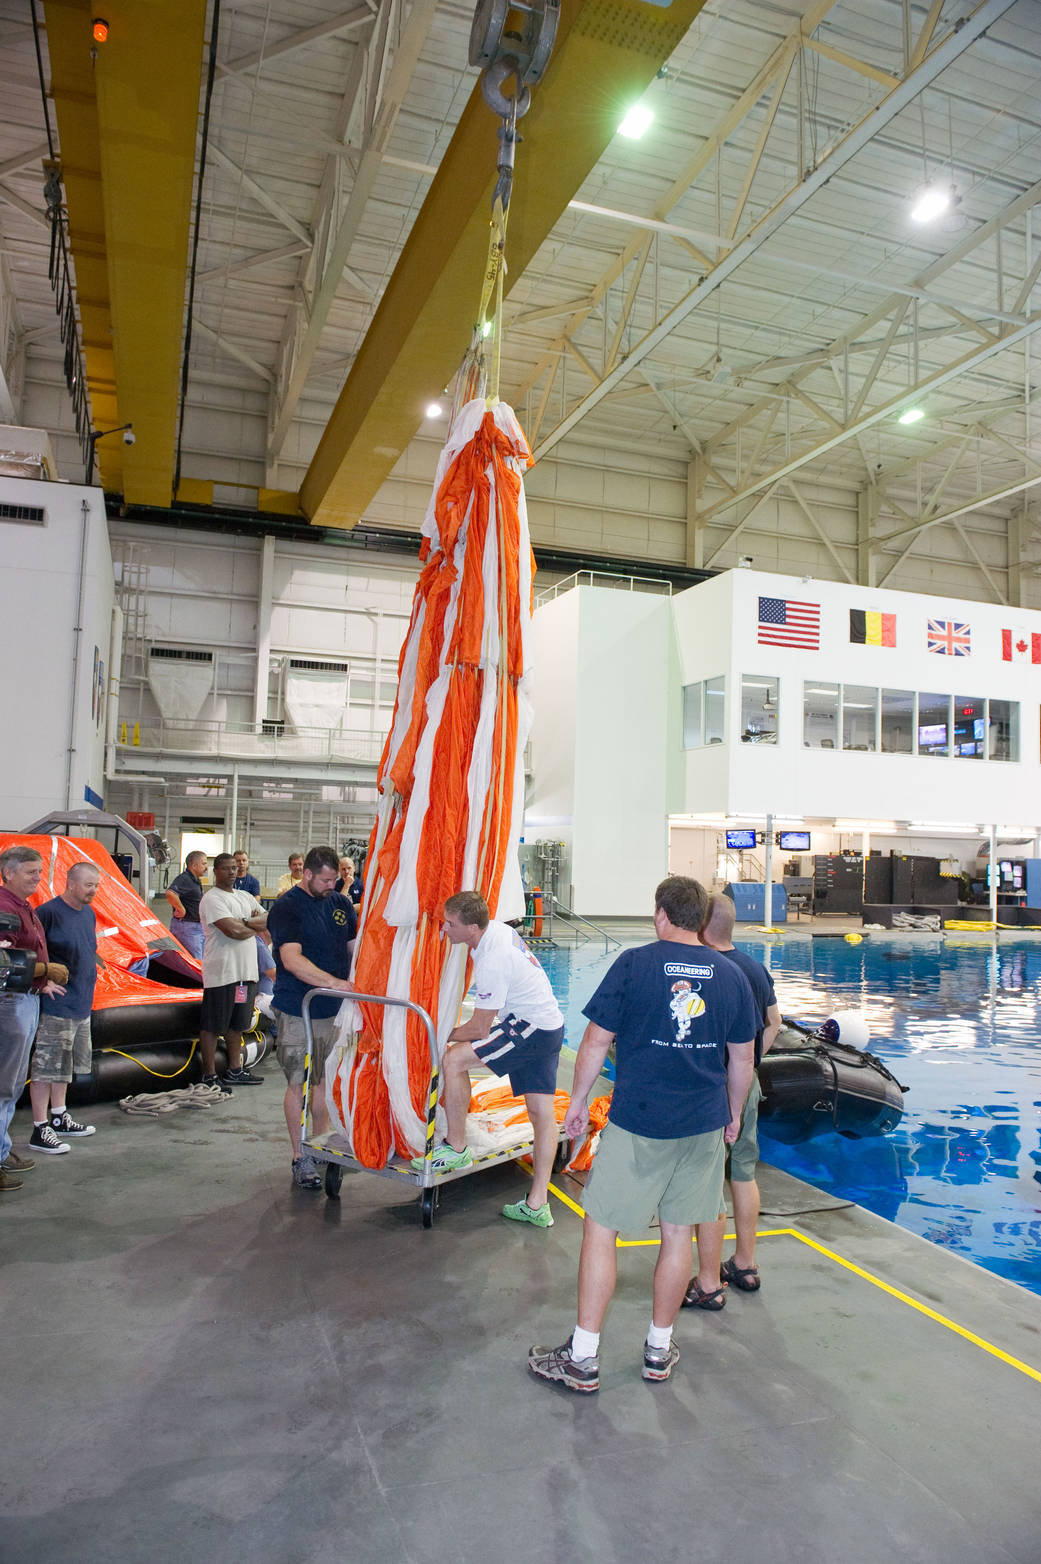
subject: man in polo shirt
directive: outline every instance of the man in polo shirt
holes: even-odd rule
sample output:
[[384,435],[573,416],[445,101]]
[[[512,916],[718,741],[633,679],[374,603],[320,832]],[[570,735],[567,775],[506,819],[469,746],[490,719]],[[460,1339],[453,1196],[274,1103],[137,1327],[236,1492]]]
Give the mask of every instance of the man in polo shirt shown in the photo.
[[236,850],[234,854],[236,873],[233,889],[245,891],[257,899],[260,895],[260,883],[256,876],[249,872],[250,864],[249,854],[242,850]]
[[[199,1039],[204,1085],[219,1085],[226,1093],[239,1086],[264,1084],[261,1078],[242,1065],[242,1032],[251,1025],[258,975],[256,936],[266,925],[266,915],[258,900],[247,892],[234,890],[236,866],[233,854],[221,853],[214,860],[214,886],[201,897],[200,914],[206,942],[202,957],[203,989]],[[216,1046],[220,1035],[225,1039],[228,1068],[219,1079],[216,1072]]]
[[[483,1064],[498,1076],[508,1076],[514,1093],[523,1096],[534,1132],[532,1185],[526,1198],[503,1207],[503,1216],[543,1228],[554,1225],[548,1199],[548,1184],[559,1133],[553,1109],[558,1064],[564,1033],[563,1018],[545,972],[514,929],[490,918],[486,900],[474,890],[448,897],[444,909],[443,931],[452,944],[466,944],[473,957],[475,1005],[472,1017],[450,1033],[443,1060],[446,1139],[432,1153],[432,1166],[439,1171],[468,1167],[473,1160],[466,1141],[466,1122],[471,1093],[470,1069]],[[416,1158],[412,1167],[423,1168],[423,1158]]]
[[[302,860],[300,881],[276,900],[267,917],[277,968],[272,1007],[277,1021],[276,1052],[287,1082],[283,1106],[291,1145],[293,1180],[300,1187],[316,1191],[323,1185],[312,1158],[302,1150],[303,1083],[307,1042],[302,1016],[302,1000],[311,987],[334,988],[345,994],[352,991],[349,975],[357,921],[349,898],[333,891],[338,875],[338,859],[333,847],[313,847]],[[340,1001],[327,996],[312,1002],[311,1107],[313,1132],[318,1136],[329,1130],[329,1117],[321,1087]]]
[[586,1210],[578,1279],[578,1320],[571,1338],[559,1348],[531,1347],[527,1363],[532,1374],[582,1393],[599,1390],[599,1332],[616,1283],[616,1240],[620,1231],[644,1237],[657,1210],[661,1237],[654,1277],[652,1317],[643,1355],[643,1378],[654,1382],[668,1379],[679,1356],[671,1331],[687,1287],[694,1225],[716,1219],[722,1204],[725,1146],[738,1138],[741,1110],[752,1079],[756,1012],[747,980],[734,964],[701,944],[698,933],[705,920],[709,897],[698,881],[671,875],[656,888],[654,920],[657,942],[621,952],[584,1010],[589,1022],[579,1050],[566,1132],[575,1139],[588,1127],[587,1100],[615,1041],[616,1080],[608,1119],[583,1197]]
[[[736,1238],[735,1254],[721,1267],[725,1217],[697,1227],[698,1272],[691,1279],[682,1306],[719,1310],[726,1302],[725,1283],[745,1292],[758,1292],[761,1282],[754,1256],[760,1205],[759,1191],[755,1176],[758,1154],[757,1123],[761,1090],[755,1074],[742,1110],[740,1135],[729,1150],[727,1171],[731,1182]],[[710,897],[708,920],[699,934],[703,943],[727,957],[746,975],[758,1010],[754,1060],[756,1068],[777,1037],[782,1022],[771,975],[752,955],[734,946],[735,904],[730,897],[718,892]]]
[[34,1126],[29,1145],[35,1151],[51,1155],[68,1154],[67,1137],[84,1138],[94,1135],[96,1127],[73,1119],[66,1106],[66,1094],[73,1074],[90,1074],[92,1060],[91,1017],[97,973],[97,926],[92,904],[100,882],[100,873],[95,863],[75,862],[68,869],[64,892],[41,906],[37,914],[47,937],[48,953],[66,967],[69,975],[62,995],[43,995],[33,1057],[30,1093]]
[[201,851],[192,851],[186,858],[184,871],[173,880],[166,891],[166,898],[172,909],[171,932],[195,958],[201,961],[204,943],[204,935],[200,919],[199,908],[203,892],[202,879],[206,872],[208,861],[207,855]]
[[24,1089],[30,1052],[38,1026],[41,995],[60,996],[64,991],[61,985],[68,975],[64,967],[49,961],[45,932],[28,899],[37,888],[44,868],[39,851],[22,844],[12,844],[0,854],[0,911],[14,914],[21,922],[18,930],[4,936],[4,944],[35,954],[35,977],[30,992],[0,991],[0,1193],[22,1188],[21,1174],[35,1167],[34,1159],[21,1157],[13,1151],[9,1128],[18,1098]]
[[[256,942],[259,977],[257,991],[259,995],[272,994],[275,974],[275,966],[266,935],[257,934]],[[249,872],[250,858],[244,850],[236,850],[234,856],[236,867],[236,875],[233,888],[237,891],[244,891],[256,899],[260,897],[260,883],[256,876]]]

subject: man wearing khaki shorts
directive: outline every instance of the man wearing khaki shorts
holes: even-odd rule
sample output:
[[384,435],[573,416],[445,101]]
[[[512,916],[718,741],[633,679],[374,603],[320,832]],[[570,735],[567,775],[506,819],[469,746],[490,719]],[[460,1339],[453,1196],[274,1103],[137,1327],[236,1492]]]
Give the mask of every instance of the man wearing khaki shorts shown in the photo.
[[599,1334],[616,1283],[616,1239],[621,1232],[644,1236],[656,1211],[660,1226],[660,1246],[654,1275],[652,1320],[644,1348],[642,1377],[653,1382],[668,1379],[679,1356],[671,1331],[687,1287],[694,1225],[713,1220],[721,1209],[725,1147],[738,1137],[741,1111],[752,1079],[756,1015],[749,983],[734,964],[701,944],[698,934],[707,914],[708,893],[693,879],[671,875],[655,890],[655,943],[621,952],[583,1012],[589,1021],[578,1053],[566,1132],[574,1140],[588,1128],[587,1100],[615,1041],[616,1079],[609,1117],[585,1192],[586,1213],[578,1278],[578,1322],[570,1339],[559,1348],[531,1347],[528,1368],[540,1378],[583,1393],[599,1390]]
[[68,1154],[67,1138],[86,1138],[94,1135],[95,1126],[78,1122],[68,1111],[65,1098],[73,1075],[89,1075],[92,1067],[91,1018],[97,971],[96,919],[92,906],[101,879],[96,864],[85,860],[69,866],[64,892],[41,905],[38,916],[47,936],[48,954],[67,968],[68,979],[61,993],[41,998],[41,1010],[31,1067],[30,1095],[34,1127],[29,1143],[35,1152],[52,1155]]
[[[357,924],[354,909],[348,897],[333,890],[338,876],[338,858],[332,847],[311,848],[304,859],[301,878],[272,904],[267,922],[277,969],[272,1008],[277,1023],[276,1052],[287,1081],[283,1110],[292,1147],[294,1183],[315,1191],[322,1187],[313,1159],[302,1150],[303,1087],[307,1046],[301,1006],[308,989],[320,987],[353,992],[348,976]],[[329,997],[316,999],[311,1006],[313,1049],[310,1075],[312,1130],[318,1136],[329,1130],[329,1117],[321,1087],[340,1001]]]

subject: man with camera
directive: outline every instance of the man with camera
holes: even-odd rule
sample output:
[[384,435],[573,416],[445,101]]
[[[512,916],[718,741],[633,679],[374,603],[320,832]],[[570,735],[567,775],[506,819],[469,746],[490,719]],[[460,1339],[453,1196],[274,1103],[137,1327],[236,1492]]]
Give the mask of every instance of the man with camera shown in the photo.
[[39,884],[43,867],[40,853],[26,845],[12,844],[0,854],[0,911],[17,919],[17,927],[4,934],[3,943],[16,950],[31,952],[35,958],[29,991],[16,991],[11,987],[0,990],[0,1193],[19,1189],[22,1185],[20,1174],[35,1166],[33,1159],[21,1157],[13,1152],[9,1129],[16,1104],[26,1082],[28,1061],[39,1020],[41,995],[62,996],[68,971],[61,965],[50,963],[44,929],[28,900]]

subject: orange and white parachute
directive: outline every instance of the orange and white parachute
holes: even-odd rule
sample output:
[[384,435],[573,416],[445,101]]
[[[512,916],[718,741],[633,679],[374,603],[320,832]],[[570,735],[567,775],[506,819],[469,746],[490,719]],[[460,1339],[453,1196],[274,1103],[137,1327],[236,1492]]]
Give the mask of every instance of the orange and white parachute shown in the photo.
[[[533,459],[514,412],[502,402],[481,397],[465,403],[452,423],[423,527],[422,569],[400,658],[397,702],[378,774],[379,804],[369,847],[353,980],[358,991],[414,999],[434,1017],[440,1051],[456,1023],[468,975],[466,947],[450,946],[440,931],[444,900],[458,890],[477,889],[485,896],[494,917],[515,918],[524,912],[517,850],[523,812],[523,755],[531,724],[530,647],[533,572],[522,475]],[[395,1152],[407,1157],[423,1151],[430,1063],[426,1032],[417,1017],[397,1009],[348,1003],[341,1018],[341,1034],[351,1038],[336,1069],[328,1071],[326,1091],[334,1126],[342,1125],[359,1164],[380,1168]]]

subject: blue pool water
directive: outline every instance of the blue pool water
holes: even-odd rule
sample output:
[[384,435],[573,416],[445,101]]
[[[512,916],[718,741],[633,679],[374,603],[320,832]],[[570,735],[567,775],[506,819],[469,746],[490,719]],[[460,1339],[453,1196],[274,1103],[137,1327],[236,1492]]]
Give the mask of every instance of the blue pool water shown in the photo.
[[[908,1090],[902,1122],[890,1136],[854,1142],[830,1132],[800,1146],[786,1146],[768,1138],[768,1121],[760,1121],[762,1158],[836,1197],[848,1199],[1041,1295],[1041,940],[1011,943],[919,936],[887,939],[874,935],[853,947],[840,938],[787,937],[778,942],[756,941],[738,933],[735,940],[772,970],[782,1013],[814,1023],[841,1009],[861,1009],[871,1026],[871,1046]],[[539,952],[566,1016],[568,1043],[577,1047],[584,1024],[580,1011],[614,957],[590,948]]]

